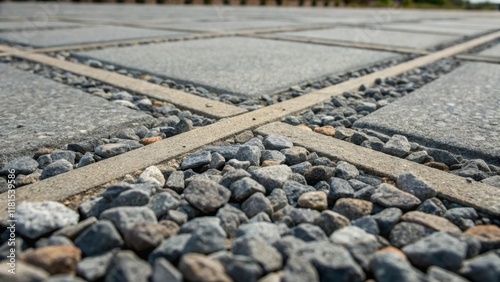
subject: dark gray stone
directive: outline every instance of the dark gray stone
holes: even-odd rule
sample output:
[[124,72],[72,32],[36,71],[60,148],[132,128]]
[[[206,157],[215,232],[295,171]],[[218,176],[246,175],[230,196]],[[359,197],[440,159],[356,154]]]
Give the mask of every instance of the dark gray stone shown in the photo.
[[148,203],[147,201],[147,206],[154,212],[157,218],[159,218],[163,216],[169,212],[170,210],[174,210],[180,206],[181,202],[170,193],[168,192],[163,192],[153,195],[149,201]]
[[16,213],[17,225],[16,231],[26,238],[36,239],[46,234],[59,229],[65,226],[79,223],[78,222],[79,216],[76,212],[57,202],[48,201],[38,202],[26,202],[26,201],[19,204],[16,208]]
[[330,204],[332,204],[337,200],[345,197],[352,198],[354,194],[354,190],[349,183],[349,182],[343,179],[335,177],[333,177],[328,181],[330,188],[328,195],[328,200]]
[[80,213],[83,218],[98,217],[105,210],[110,207],[111,207],[111,202],[107,199],[103,197],[96,197],[88,200],[80,204],[78,208],[78,212]]
[[293,206],[296,206],[299,198],[302,194],[309,192],[313,192],[316,191],[313,187],[301,184],[297,182],[289,180],[284,183],[282,188],[286,195],[287,195],[288,203]]
[[474,282],[485,281],[498,281],[500,274],[500,256],[491,251],[486,253],[469,260],[465,261],[462,267],[459,272],[463,276]]
[[160,258],[154,261],[153,267],[153,271],[150,280],[152,282],[162,282],[166,281],[173,282],[183,282],[183,277],[179,270],[178,270],[167,260],[163,258]]
[[[497,92],[490,89],[500,89],[499,82],[493,74],[497,73],[500,67],[494,64],[478,63],[466,63],[452,72],[429,84],[417,90],[414,95],[409,95],[357,121],[353,126],[358,127],[377,129],[386,132],[402,134],[409,137],[413,141],[426,146],[450,151],[468,158],[479,158],[489,163],[498,163],[500,158],[500,137],[497,124],[500,116],[497,110]],[[456,157],[442,151],[434,149],[425,149],[436,161],[451,165],[459,163]],[[440,101],[431,105],[427,102],[439,96]],[[455,86],[450,88],[450,84]]]
[[429,157],[426,151],[416,151],[418,152],[413,152],[404,159],[411,161],[422,164],[428,161],[429,161]]
[[315,225],[308,223],[302,223],[292,228],[283,234],[282,236],[293,236],[306,242],[316,241],[327,240],[328,238],[323,230],[319,227]]
[[400,248],[413,243],[433,233],[434,231],[422,225],[414,223],[406,222],[400,222],[394,226],[394,227],[390,232],[389,238],[391,245],[396,246],[394,247]]
[[177,192],[181,192],[185,188],[184,177],[184,173],[181,171],[173,171],[169,176],[166,182],[166,187],[171,189]]
[[66,150],[57,150],[51,154],[51,158],[53,162],[58,161],[56,160],[64,159],[68,161],[69,163],[74,164],[75,162],[75,152]]
[[173,264],[176,264],[180,258],[184,253],[184,249],[185,249],[189,241],[192,237],[190,234],[178,234],[180,235],[173,236],[166,240],[162,242],[162,244],[152,251],[149,256],[148,260],[150,264],[154,264],[155,261],[160,258],[164,258]]
[[261,150],[259,147],[255,146],[241,146],[238,151],[236,157],[238,160],[243,161],[249,161],[251,166],[259,166],[260,164],[261,154]]
[[214,152],[216,153],[212,153],[211,158],[210,168],[219,170],[223,168],[225,164],[225,159],[221,154]]
[[408,155],[409,155],[411,149],[411,145],[408,141],[406,137],[401,135],[393,135],[385,145],[383,146],[382,151],[385,153],[395,156],[399,157],[404,158]]
[[100,145],[95,148],[95,153],[99,156],[105,158],[109,158],[117,155],[122,154],[130,150],[130,146],[128,144],[118,143],[110,143],[108,144]]
[[288,199],[285,191],[281,189],[274,189],[270,194],[268,197],[270,201],[273,211],[277,211],[283,208],[288,205]]
[[120,251],[112,258],[108,267],[105,279],[106,282],[130,282],[147,281],[152,272],[152,268],[149,264],[138,257],[131,251]]
[[221,220],[217,217],[199,217],[188,222],[181,227],[180,234],[189,234],[190,237],[186,244],[184,249],[182,250],[183,254],[190,253],[210,254],[225,249],[226,245],[226,239],[227,235],[221,225]]
[[112,222],[113,224],[122,235],[129,229],[133,227],[136,223],[143,222],[149,222],[156,223],[157,219],[153,211],[146,207],[117,207],[108,209],[101,213],[99,217],[100,220],[106,219]]
[[[44,154],[46,155],[42,155],[37,158],[37,161],[39,165],[38,167],[41,169],[45,168],[48,165],[52,163],[52,159],[50,155],[51,154]],[[30,157],[29,159],[31,159]],[[4,170],[6,170],[5,168]],[[93,161],[93,158],[92,159]]]
[[334,167],[320,165],[318,166],[314,166],[308,169],[304,172],[304,176],[306,179],[308,184],[313,185],[314,185],[321,181],[327,181],[334,176],[335,176],[336,170]]
[[238,255],[234,255],[226,251],[222,251],[217,253],[212,254],[210,257],[216,259],[221,262],[224,267],[226,273],[235,281],[250,282],[257,281],[263,274],[263,270],[261,266],[250,257]]
[[289,139],[285,137],[281,136],[273,135],[269,135],[264,139],[263,143],[266,149],[269,150],[280,150],[289,148],[293,147],[293,142]]
[[21,174],[27,175],[32,173],[35,172],[39,165],[39,163],[32,158],[28,157],[22,157],[15,159],[6,164],[0,171],[0,175],[7,175],[11,173],[8,171],[14,170],[14,174],[16,175]]
[[309,153],[307,149],[302,147],[295,146],[293,147],[281,150],[281,154],[282,153],[285,155],[286,159],[286,164],[290,165],[295,165],[306,161]]
[[475,209],[473,208],[467,207],[464,207],[460,208],[452,208],[447,210],[445,215],[443,216],[464,231],[476,225],[474,223],[477,218],[478,220],[478,215]]
[[406,282],[422,282],[427,281],[424,275],[419,271],[413,268],[408,261],[398,254],[390,252],[379,252],[381,253],[376,253],[370,263],[370,267],[375,277],[376,281],[385,282],[399,281]]
[[231,194],[230,190],[221,185],[209,180],[195,180],[190,182],[190,183],[184,191],[184,196],[187,201],[196,208],[205,213],[214,212],[228,202]]
[[246,238],[259,237],[271,244],[275,242],[280,239],[280,234],[278,226],[272,223],[268,222],[252,222],[240,225],[237,231],[237,238]]
[[221,225],[230,238],[236,237],[236,233],[240,225],[248,222],[248,218],[244,212],[239,209],[227,204],[220,208],[217,212],[216,216],[221,219]]
[[348,163],[343,161],[339,161],[337,164],[336,169],[336,177],[338,177],[347,180],[353,179],[359,176],[359,172],[357,168],[354,166]]
[[452,272],[436,266],[430,266],[427,272],[429,274],[427,275],[429,279],[442,282],[467,282],[468,280]]
[[60,159],[50,164],[46,167],[44,168],[40,177],[41,180],[51,177],[56,176],[56,175],[71,171],[73,169],[73,165],[71,163],[64,159]]
[[258,192],[265,193],[266,189],[260,184],[251,178],[247,177],[245,177],[231,184],[230,189],[232,193],[231,196],[236,201],[240,202],[244,201],[253,194]]
[[431,198],[435,197],[437,194],[436,190],[430,185],[424,181],[418,178],[412,173],[406,173],[398,176],[397,183],[397,187],[402,190],[415,196],[422,201]]
[[80,261],[77,266],[77,271],[78,275],[89,281],[94,281],[98,280],[106,275],[106,271],[113,257],[114,257],[118,250],[112,250],[100,255],[85,258]]
[[287,236],[280,238],[278,241],[274,242],[273,247],[275,247],[281,254],[283,258],[284,262],[286,262],[291,254],[297,249],[301,247],[305,246],[306,243],[301,239],[295,236]]
[[283,263],[283,259],[279,251],[263,239],[259,237],[253,237],[249,238],[239,238],[234,241],[232,250],[235,255],[241,255],[249,257],[254,261],[258,263],[263,269],[265,273],[276,271],[282,268]]
[[373,219],[377,222],[380,232],[382,235],[387,237],[394,226],[398,223],[401,216],[402,216],[402,212],[400,209],[396,208],[387,208],[372,216]]
[[444,216],[446,212],[446,208],[442,202],[437,198],[432,198],[425,200],[417,209],[417,211],[419,211],[438,216]]
[[371,197],[371,201],[377,204],[387,207],[394,207],[399,208],[403,210],[409,210],[421,204],[421,201],[416,197],[410,194],[400,190],[395,187],[391,185],[386,183],[382,183]]
[[235,182],[241,179],[246,177],[250,177],[251,175],[250,173],[242,169],[235,169],[225,173],[219,183],[220,184],[228,188]]
[[494,175],[496,176],[492,176],[485,179],[481,180],[481,182],[495,187],[500,188],[500,175]]
[[[198,84],[210,90],[219,90],[216,92],[229,92],[235,94],[258,96],[288,89],[292,85],[321,78],[333,73],[343,72],[364,65],[368,65],[384,59],[397,57],[394,53],[328,46],[308,45],[300,43],[251,38],[222,38],[206,39],[202,41],[181,41],[120,48],[120,52],[115,48],[110,48],[77,53],[81,55],[126,66],[130,68],[146,70],[150,73],[167,76],[173,79]],[[224,70],[225,75],[220,75],[213,68]],[[306,58],[302,56],[304,52],[310,55]],[[278,52],[278,50],[287,50],[287,52]],[[326,57],[322,54],[333,54]],[[177,54],[177,56],[171,56],[167,54]],[[242,63],[234,64],[235,60]]]
[[266,198],[264,194],[259,192],[253,194],[246,200],[243,203],[241,207],[242,211],[246,214],[248,218],[251,218],[261,212],[263,212],[269,215],[269,216],[272,215],[273,211],[271,203],[268,198]]
[[311,163],[307,161],[290,166],[290,167],[294,173],[298,173],[299,174],[304,175],[307,170],[312,167]]
[[357,219],[353,221],[352,220],[352,225],[358,227],[366,232],[370,234],[377,235],[379,235],[380,231],[378,226],[377,221],[370,216],[364,216],[362,217]]
[[329,236],[335,231],[350,225],[350,223],[349,219],[342,215],[335,212],[328,210],[326,210],[321,213],[321,215],[314,220],[314,224],[318,225],[324,231],[327,236]]
[[274,150],[263,150],[261,156],[261,162],[266,161],[266,160],[270,161],[279,162],[277,163],[282,164],[285,162],[286,158],[280,151]]
[[459,269],[466,255],[466,244],[452,236],[444,232],[437,232],[402,248],[402,250],[407,256],[413,265],[425,269],[431,266],[438,266],[448,270],[455,271]]
[[77,165],[78,169],[79,168],[89,165],[93,163],[95,163],[94,155],[92,153],[88,152],[81,157]]
[[190,155],[182,162],[180,167],[182,170],[186,170],[192,168],[194,169],[202,166],[210,164],[211,160],[211,153],[207,151],[202,151]]
[[124,243],[120,235],[114,226],[110,221],[106,220],[101,220],[91,226],[78,236],[75,240],[75,245],[81,249],[82,253],[86,256],[94,256],[102,254],[107,252],[115,248],[121,248]]

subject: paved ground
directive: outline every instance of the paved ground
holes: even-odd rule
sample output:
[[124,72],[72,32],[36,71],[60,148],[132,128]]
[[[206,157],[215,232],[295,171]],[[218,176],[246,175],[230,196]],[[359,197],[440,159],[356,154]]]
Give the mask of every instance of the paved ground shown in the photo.
[[[0,4],[0,191],[8,190],[9,168],[15,168],[18,234],[32,250],[16,249],[21,271],[16,281],[41,281],[56,273],[75,273],[88,281],[107,280],[121,274],[131,281],[182,281],[182,276],[191,281],[241,281],[241,275],[252,282],[268,273],[268,281],[319,281],[319,277],[342,275],[343,281],[383,280],[385,274],[414,280],[461,281],[460,276],[475,281],[492,281],[500,276],[499,242],[500,190],[500,65],[484,61],[470,62],[455,56],[500,38],[500,14],[491,12],[366,9],[200,6],[98,5],[50,3]],[[0,261],[8,254],[6,213],[0,213]],[[383,247],[379,235],[403,252],[408,259],[400,258],[400,250],[376,251]],[[191,270],[204,264],[215,277],[199,277],[201,272]],[[498,44],[479,54],[499,57]],[[127,181],[99,194],[101,188],[117,180]],[[216,257],[190,257],[187,253],[211,254],[220,251]],[[0,280],[10,281],[4,270],[8,265],[2,261]],[[52,201],[58,201],[78,210],[78,214]],[[0,193],[0,201],[8,202],[10,193]],[[226,250],[228,238],[234,239],[232,250]],[[46,147],[42,156],[34,151]],[[114,253],[116,247],[128,250]],[[42,204],[29,201],[50,201]]]

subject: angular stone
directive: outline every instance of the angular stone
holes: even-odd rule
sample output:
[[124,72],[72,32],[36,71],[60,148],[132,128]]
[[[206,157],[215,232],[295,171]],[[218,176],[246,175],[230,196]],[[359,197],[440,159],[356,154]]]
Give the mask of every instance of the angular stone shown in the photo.
[[59,174],[65,173],[70,171],[73,169],[73,165],[71,163],[64,159],[60,159],[50,164],[44,168],[40,177],[41,180],[58,175]]
[[165,184],[165,179],[162,173],[158,167],[154,166],[150,166],[144,170],[141,174],[137,180],[138,183],[151,183],[158,184],[162,188]]
[[399,208],[403,210],[409,210],[421,204],[420,200],[414,196],[410,194],[400,190],[395,187],[391,185],[386,183],[382,183],[371,197],[371,201],[377,204],[387,207],[394,207]]
[[183,277],[180,271],[175,268],[169,261],[163,258],[158,258],[154,263],[153,268],[153,272],[150,279],[151,282],[162,282],[166,281],[177,282],[183,282]]
[[270,135],[265,138],[263,142],[264,145],[267,150],[280,150],[289,148],[293,147],[293,142],[289,139],[285,137],[281,136],[274,135]]
[[380,231],[378,226],[377,221],[370,216],[364,216],[352,221],[352,225],[358,227],[362,229],[366,232],[370,234],[377,235],[379,235]]
[[274,150],[263,150],[261,156],[261,160],[262,162],[267,161],[273,161],[279,163],[277,164],[282,164],[285,162],[286,158],[280,151]]
[[17,206],[16,212],[17,226],[17,231],[24,236],[31,239],[35,239],[68,225],[77,224],[80,216],[74,211],[57,202],[47,201],[42,202],[23,202]]
[[437,232],[426,237],[412,244],[405,246],[402,250],[413,264],[418,267],[425,269],[431,266],[438,266],[448,270],[455,271],[459,269],[466,255],[466,244],[459,240],[444,232]]
[[323,240],[327,240],[328,238],[323,230],[319,227],[315,225],[307,223],[302,223],[298,225],[283,233],[283,236],[293,236],[306,242],[319,241]]
[[430,266],[427,272],[429,278],[435,280],[435,281],[454,282],[465,282],[469,281],[467,280],[453,272],[444,269],[436,266]]
[[322,228],[326,235],[329,236],[335,231],[343,228],[350,225],[350,223],[349,219],[342,215],[335,212],[328,210],[326,210],[321,213],[321,215],[314,220],[314,224],[318,225],[321,229]]
[[399,281],[406,282],[419,282],[426,281],[424,275],[419,271],[413,268],[410,263],[399,255],[392,252],[377,252],[370,263],[371,269],[374,274],[376,281],[385,282]]
[[336,177],[338,177],[347,180],[353,179],[359,176],[359,172],[357,168],[354,166],[348,163],[343,161],[339,161],[337,164],[336,169]]
[[286,159],[286,164],[290,165],[294,165],[300,163],[305,162],[309,153],[307,149],[302,147],[295,146],[293,147],[281,150],[281,154],[282,153],[285,155]]
[[256,237],[262,238],[262,239],[271,244],[272,244],[280,238],[280,232],[278,226],[272,223],[268,222],[251,222],[249,223],[243,224],[238,228],[237,233],[237,238],[247,238],[245,239]]
[[235,182],[245,177],[249,177],[252,175],[246,171],[242,169],[234,169],[225,173],[219,183],[220,184],[228,188]]
[[281,269],[283,262],[281,254],[273,247],[263,239],[259,237],[253,237],[249,238],[239,238],[234,241],[233,248],[233,253],[237,255],[242,255],[250,257],[256,262],[263,268],[265,273],[267,273]]
[[287,236],[283,237],[272,245],[280,252],[282,256],[284,261],[286,262],[291,254],[297,249],[304,246],[307,243],[302,240],[294,236]]
[[220,208],[217,212],[216,216],[221,219],[221,225],[230,238],[236,237],[236,233],[240,225],[248,222],[248,218],[244,212],[239,209],[227,204]]
[[396,246],[394,247],[400,248],[413,243],[435,232],[431,229],[419,224],[406,222],[401,222],[396,224],[392,230],[390,231],[389,238],[391,245]]
[[274,211],[277,211],[287,206],[288,204],[288,199],[286,194],[284,190],[280,189],[274,189],[270,194],[268,197],[272,206]]
[[[144,223],[137,223],[130,229],[128,229],[124,235],[124,239],[127,246],[131,249],[138,252],[150,250],[154,249],[158,246],[166,239],[177,234],[179,229],[176,225],[176,228],[170,228],[160,223],[154,223],[148,222]],[[170,225],[174,225],[173,221]]]
[[474,227],[474,222],[478,219],[478,215],[475,209],[473,208],[467,207],[464,207],[460,208],[452,208],[446,211],[446,213],[444,217],[457,226],[462,230],[466,230],[472,227]]
[[300,207],[312,209],[320,211],[322,211],[328,208],[327,194],[325,192],[319,191],[316,191],[312,192],[307,192],[301,195],[300,196],[298,200],[297,205]]
[[463,276],[469,279],[474,282],[487,281],[498,281],[498,277],[500,277],[500,257],[493,252],[488,252],[486,253],[464,262],[462,267],[459,272]]
[[370,215],[373,210],[373,205],[371,202],[362,200],[347,198],[341,198],[336,201],[334,206],[332,210],[346,217],[351,221],[359,218],[366,215]]
[[330,167],[321,165],[317,166],[314,166],[308,169],[304,172],[304,176],[306,179],[308,184],[313,185],[314,185],[321,181],[327,181],[334,176],[335,176],[336,170],[334,167]]
[[340,178],[334,177],[333,177],[329,180],[328,184],[329,184],[330,188],[328,196],[329,204],[333,204],[338,199],[347,197],[348,198],[353,197],[354,193],[354,190],[349,183],[345,180]]
[[232,192],[223,186],[216,183],[212,181],[206,180],[193,180],[184,191],[184,196],[187,201],[192,205],[201,211],[207,213],[214,212],[228,202]]
[[149,199],[149,203],[147,205],[155,214],[157,218],[159,218],[167,214],[169,211],[174,210],[180,206],[181,202],[169,192],[161,192],[154,195],[154,196]]
[[121,248],[124,243],[120,235],[114,226],[110,221],[105,220],[101,220],[94,224],[86,230],[75,239],[75,245],[82,251],[85,256],[93,256],[101,254],[109,251],[115,248]]
[[147,281],[152,272],[152,268],[149,264],[138,257],[131,251],[120,251],[112,258],[106,273],[105,282],[121,282]]
[[238,151],[236,157],[238,160],[243,161],[249,161],[251,166],[259,166],[260,164],[261,154],[261,150],[259,147],[255,146],[241,146]]
[[62,159],[64,159],[68,161],[69,163],[74,164],[75,162],[75,152],[66,150],[57,150],[51,154],[51,157],[52,161],[56,161]]
[[398,223],[400,218],[402,214],[401,210],[397,208],[387,208],[372,216],[373,219],[377,222],[380,232],[383,236],[387,236],[395,225]]
[[483,252],[488,250],[500,248],[500,228],[495,225],[479,225],[469,229],[464,232],[464,234],[478,239],[481,243],[481,248]]
[[20,256],[20,260],[43,269],[53,275],[56,274],[67,273],[72,274],[76,273],[76,267],[81,258],[81,251],[77,248],[73,246],[50,246],[46,247],[40,248],[34,250],[32,249],[25,252]]
[[159,246],[154,250],[150,254],[148,258],[149,264],[154,264],[155,260],[162,258],[166,259],[173,264],[177,264],[178,261],[183,254],[188,242],[192,237],[190,234],[180,234],[163,241],[160,246]]
[[248,218],[251,218],[261,212],[263,212],[269,215],[269,216],[272,215],[273,211],[271,204],[271,203],[268,198],[267,199],[263,193],[254,193],[244,202],[243,203],[241,207],[242,211],[246,214]]
[[183,276],[186,281],[211,281],[230,282],[233,280],[225,273],[223,265],[219,261],[212,259],[200,254],[185,254],[181,259],[179,266],[179,270]]
[[16,159],[15,159],[6,164],[0,171],[0,175],[6,175],[10,174],[10,171],[15,171],[13,172],[15,175],[22,174],[27,175],[32,173],[38,168],[39,164],[39,163],[32,158],[28,157],[21,157]]
[[106,210],[102,212],[99,218],[101,220],[106,219],[112,222],[113,224],[122,235],[125,234],[128,229],[132,228],[136,223],[143,222],[149,222],[156,223],[157,219],[153,211],[146,207],[117,207]]
[[417,209],[417,211],[419,211],[430,214],[438,216],[444,216],[446,212],[446,208],[442,202],[437,198],[432,198],[425,200]]
[[108,267],[112,259],[118,250],[119,249],[115,249],[115,250],[104,253],[105,254],[85,258],[78,263],[77,268],[77,272],[79,276],[89,281],[95,281],[105,276]]
[[192,168],[197,168],[206,165],[210,164],[211,160],[211,153],[207,151],[203,151],[192,154],[182,161],[180,168],[183,170],[186,170]]
[[282,189],[286,194],[288,199],[288,203],[293,206],[297,205],[300,196],[306,193],[310,192],[314,192],[316,191],[313,187],[301,184],[295,181],[290,180],[285,182]]
[[178,192],[179,192],[183,191],[185,187],[184,178],[184,173],[181,171],[175,171],[171,173],[166,182],[166,187],[170,188],[175,191]]
[[256,181],[251,178],[247,177],[245,177],[239,180],[238,180],[231,184],[230,189],[232,193],[231,196],[236,201],[240,202],[244,201],[253,194],[258,192],[262,193],[266,193],[266,189],[260,184]]
[[285,165],[278,165],[274,166],[259,168],[251,171],[252,178],[254,179],[266,188],[267,193],[270,193],[273,189],[277,188],[281,188],[288,179],[292,173],[291,169]]
[[46,281],[49,277],[51,275],[42,269],[20,261],[16,261],[16,274],[9,273],[8,270],[11,269],[8,264],[9,264],[9,260],[0,261],[0,281],[19,282],[34,281],[38,282],[39,281]]
[[403,191],[411,194],[423,201],[427,199],[435,197],[437,194],[436,190],[431,186],[411,173],[400,174],[397,180],[397,187]]
[[433,230],[440,231],[445,231],[455,233],[461,233],[461,230],[455,225],[449,221],[445,218],[425,213],[417,211],[413,211],[404,214],[400,220],[403,221],[416,223],[427,227]]

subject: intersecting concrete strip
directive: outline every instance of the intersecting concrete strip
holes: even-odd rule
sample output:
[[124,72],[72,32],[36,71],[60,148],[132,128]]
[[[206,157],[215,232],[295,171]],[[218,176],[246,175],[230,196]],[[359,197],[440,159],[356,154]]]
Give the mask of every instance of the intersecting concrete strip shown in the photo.
[[499,57],[489,56],[480,55],[472,54],[464,54],[455,56],[457,58],[462,60],[471,61],[484,62],[489,63],[493,63],[500,64],[500,55]]
[[[50,200],[59,201],[122,177],[126,174],[177,157],[211,143],[234,135],[248,129],[253,129],[284,117],[304,110],[314,105],[330,99],[335,95],[340,95],[345,91],[357,89],[360,84],[371,84],[376,78],[380,78],[397,75],[447,57],[455,55],[500,37],[500,31],[435,53],[418,58],[396,66],[319,90],[303,96],[230,118],[221,120],[214,124],[193,130],[109,159],[26,186],[16,189],[16,198],[18,203],[29,200],[34,201]],[[7,194],[0,194],[0,201],[6,201]],[[7,218],[4,211],[0,216],[0,220]],[[499,210],[490,210],[499,216]],[[480,206],[485,208],[483,201]]]
[[384,45],[372,44],[359,43],[326,39],[314,38],[309,38],[298,36],[289,36],[277,34],[256,34],[254,35],[247,35],[251,37],[270,39],[287,41],[307,43],[324,45],[331,46],[340,46],[345,47],[365,49],[381,51],[393,52],[400,53],[415,54],[424,55],[429,53],[428,51],[416,49],[388,46]]
[[150,97],[169,102],[178,106],[209,117],[218,118],[223,118],[228,117],[246,112],[244,109],[217,101],[211,100],[177,90],[164,87],[143,80],[132,78],[127,76],[66,61],[59,60],[42,54],[38,54],[20,51],[10,48],[0,46],[0,49],[9,50],[17,57],[48,65],[97,80],[123,89],[139,93]]
[[500,189],[484,184],[477,182],[469,182],[464,178],[406,160],[391,156],[344,141],[312,132],[308,132],[293,126],[282,123],[273,123],[257,129],[257,133],[265,135],[280,135],[288,137],[297,145],[302,146],[323,156],[335,159],[346,161],[370,173],[388,177],[394,180],[401,174],[410,172],[433,186],[441,197],[467,206],[471,206],[477,209],[496,216],[500,216]]

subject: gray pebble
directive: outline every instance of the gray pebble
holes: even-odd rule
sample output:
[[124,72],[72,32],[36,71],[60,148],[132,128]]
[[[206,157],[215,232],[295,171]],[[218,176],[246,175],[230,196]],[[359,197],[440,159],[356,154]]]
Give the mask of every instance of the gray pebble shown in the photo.
[[330,190],[328,194],[328,200],[330,204],[333,204],[338,199],[347,197],[348,198],[353,197],[354,193],[354,190],[349,183],[345,180],[340,178],[334,177],[332,177],[329,181]]
[[236,236],[239,238],[248,239],[248,238],[257,237],[261,238],[270,244],[272,244],[281,238],[280,233],[278,225],[268,222],[248,222],[250,223],[243,224],[239,226]]
[[320,213],[322,214],[314,220],[314,224],[318,225],[321,229],[322,228],[326,235],[329,236],[335,231],[337,230],[345,227],[351,225],[349,219],[342,215],[337,213],[330,210],[326,210]]
[[282,188],[286,195],[287,195],[288,203],[293,206],[296,206],[299,198],[302,194],[309,192],[312,192],[317,191],[313,188],[315,187],[304,185],[295,181],[289,180],[284,183]]
[[152,268],[149,264],[138,257],[131,251],[120,251],[112,258],[108,267],[105,279],[106,282],[124,282],[143,281],[147,281],[152,272]]
[[89,281],[96,281],[102,278],[106,275],[106,271],[112,259],[117,252],[117,250],[113,250],[103,254],[95,256],[87,257],[80,261],[77,266],[77,271],[78,275]]
[[372,271],[377,282],[391,282],[395,281],[408,282],[422,282],[426,280],[423,274],[419,271],[413,268],[407,260],[402,257],[398,254],[390,252],[381,252],[376,254],[373,258],[370,263],[370,268]]
[[285,137],[281,136],[273,135],[269,135],[264,139],[263,143],[266,149],[271,150],[280,150],[293,147],[293,142],[289,139]]
[[410,194],[400,190],[395,187],[391,185],[386,183],[382,183],[371,197],[371,201],[386,207],[395,207],[399,208],[403,210],[409,210],[421,204],[420,200],[414,196]]
[[265,212],[266,214],[270,215],[274,212],[273,211],[270,201],[265,196],[263,193],[258,192],[253,194],[246,200],[243,203],[241,207],[242,211],[247,215],[247,217],[251,218],[261,212]]
[[99,217],[100,221],[105,219],[111,221],[113,224],[121,234],[125,234],[128,229],[132,228],[136,223],[145,222],[149,222],[156,223],[157,219],[153,211],[146,207],[117,207],[108,209],[101,213]]
[[417,211],[425,212],[426,213],[439,216],[443,216],[446,212],[446,208],[442,202],[437,198],[432,198],[425,200],[417,209]]
[[27,175],[33,173],[38,168],[39,164],[37,161],[32,158],[28,157],[20,157],[22,158],[18,158],[11,161],[5,165],[0,172],[0,175],[5,175],[9,174],[9,170],[15,170],[15,174],[22,174]]
[[210,164],[211,160],[211,153],[207,151],[203,151],[192,154],[185,159],[184,160],[181,164],[180,169],[184,170],[192,168],[197,168],[206,165]]
[[302,223],[292,228],[286,232],[282,235],[283,237],[288,236],[293,236],[306,242],[319,241],[324,240],[328,240],[328,238],[323,230],[319,227],[315,225],[308,223]]
[[114,226],[110,221],[106,220],[101,220],[94,224],[86,230],[75,239],[75,245],[81,249],[82,253],[86,256],[93,256],[102,254],[111,250],[115,248],[121,248],[124,243],[120,235]]
[[411,146],[406,137],[405,137],[401,135],[393,135],[389,140],[383,147],[382,151],[388,154],[399,157],[403,158],[410,154]]
[[280,152],[281,151],[273,150],[263,150],[261,156],[261,162],[266,161],[272,161],[280,163],[278,164],[282,164],[284,163],[286,159],[285,155]]
[[249,161],[251,166],[259,166],[260,164],[261,154],[261,150],[259,147],[255,146],[241,146],[238,151],[236,157],[238,160],[243,161]]
[[130,146],[126,144],[118,143],[110,143],[108,144],[100,145],[95,148],[95,153],[99,156],[105,158],[109,158],[126,152],[130,150]]
[[293,147],[281,150],[281,154],[282,153],[285,155],[286,159],[286,164],[290,165],[294,165],[300,163],[305,162],[309,153],[307,149],[302,147],[295,146]]
[[37,161],[39,165],[39,168],[42,169],[46,167],[48,165],[52,163],[52,159],[50,154],[46,154],[38,157]]
[[398,176],[397,183],[397,187],[403,191],[411,194],[415,196],[422,201],[431,198],[435,197],[437,194],[436,190],[430,185],[423,180],[418,178],[418,177],[411,173],[405,173]]
[[228,202],[232,192],[223,186],[216,183],[212,181],[206,180],[193,180],[187,187],[184,191],[184,196],[187,201],[196,208],[205,213],[214,212]]
[[153,267],[153,271],[150,280],[152,282],[162,282],[166,281],[173,282],[183,282],[183,277],[180,271],[175,268],[169,261],[163,258],[159,258],[154,262]]
[[240,202],[244,201],[253,194],[258,192],[265,193],[266,189],[260,184],[251,178],[247,177],[238,180],[232,183],[230,187],[232,194],[231,196],[235,201]]
[[248,218],[244,212],[239,209],[227,204],[220,208],[217,212],[216,216],[220,219],[221,225],[230,238],[236,237],[236,233],[240,225],[248,222]]
[[272,166],[259,168],[251,172],[253,180],[254,179],[266,188],[267,193],[270,193],[273,189],[277,188],[281,188],[288,179],[292,173],[291,169],[285,165],[278,165],[276,166]]
[[260,264],[264,271],[264,273],[268,273],[274,271],[276,271],[282,268],[283,260],[281,254],[275,248],[260,237],[252,237],[250,238],[239,238],[234,241],[232,250],[234,254],[246,256],[252,258],[256,262]]
[[469,279],[473,282],[492,281],[499,281],[500,273],[500,256],[491,251],[486,253],[469,260],[465,261],[462,267],[459,272],[463,276]]
[[268,198],[274,211],[277,211],[283,208],[288,205],[288,199],[285,191],[279,188],[275,189],[269,194]]
[[357,168],[354,166],[348,163],[343,161],[339,161],[337,164],[336,169],[336,177],[338,177],[347,180],[353,179],[359,176],[359,172]]

